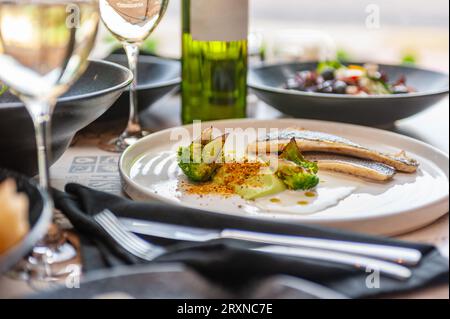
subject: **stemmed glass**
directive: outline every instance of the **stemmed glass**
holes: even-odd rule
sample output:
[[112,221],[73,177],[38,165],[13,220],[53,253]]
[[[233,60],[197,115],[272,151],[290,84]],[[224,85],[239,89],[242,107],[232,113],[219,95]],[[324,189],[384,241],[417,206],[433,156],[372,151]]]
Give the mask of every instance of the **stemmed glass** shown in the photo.
[[130,88],[130,107],[128,124],[124,132],[118,137],[100,144],[100,148],[113,152],[121,152],[147,134],[142,128],[139,121],[138,112],[137,88],[138,74],[137,66],[139,54],[139,46],[155,29],[163,17],[168,5],[169,0],[99,0],[100,14],[102,20],[108,29],[122,44],[126,53],[130,70],[133,72],[134,78]]
[[[97,0],[0,0],[0,78],[24,103],[34,123],[37,152],[40,186],[50,194],[48,157],[51,117],[58,97],[69,89],[71,85],[84,71],[88,64],[87,58],[94,44],[99,21],[98,4]],[[30,271],[41,280],[48,281],[57,280],[60,274],[57,263],[63,263],[69,259],[73,259],[76,252],[65,239],[64,234],[54,225],[47,235],[23,264]],[[34,273],[38,269],[44,272]],[[51,207],[53,200],[49,199]]]

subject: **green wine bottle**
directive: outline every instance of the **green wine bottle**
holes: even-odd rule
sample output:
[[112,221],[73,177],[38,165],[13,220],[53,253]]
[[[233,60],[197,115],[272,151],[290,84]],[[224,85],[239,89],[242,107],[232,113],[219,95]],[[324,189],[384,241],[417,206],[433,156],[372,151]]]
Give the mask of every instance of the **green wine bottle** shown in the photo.
[[247,77],[248,11],[249,5],[247,0],[182,0],[182,24],[183,28],[182,41],[182,121],[185,125],[197,120],[203,121],[246,117]]

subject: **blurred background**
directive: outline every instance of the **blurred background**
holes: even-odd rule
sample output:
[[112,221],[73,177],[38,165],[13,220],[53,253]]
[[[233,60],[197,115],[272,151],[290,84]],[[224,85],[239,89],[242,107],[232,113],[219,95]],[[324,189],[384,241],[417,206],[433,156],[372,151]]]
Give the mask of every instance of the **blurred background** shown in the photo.
[[[250,31],[252,32],[251,47],[253,51],[263,51],[268,61],[275,60],[305,60],[336,56],[344,60],[359,60],[397,64],[401,62],[415,64],[437,70],[449,72],[449,2],[445,0],[357,0],[312,1],[308,0],[251,0],[251,18]],[[145,44],[145,49],[152,53],[175,58],[180,56],[181,15],[180,10],[181,0],[171,0],[166,16],[155,33]],[[99,40],[114,45],[106,32],[102,32]],[[96,52],[97,56],[105,53]]]

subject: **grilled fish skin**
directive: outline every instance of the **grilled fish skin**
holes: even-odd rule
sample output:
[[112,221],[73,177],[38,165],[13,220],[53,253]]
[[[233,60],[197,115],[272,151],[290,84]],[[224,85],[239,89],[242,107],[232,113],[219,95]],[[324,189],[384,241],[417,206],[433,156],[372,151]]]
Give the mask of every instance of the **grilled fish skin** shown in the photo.
[[369,149],[347,139],[327,133],[304,130],[296,128],[289,128],[285,130],[270,134],[265,138],[249,145],[247,151],[260,154],[263,153],[278,152],[282,151],[292,138],[295,138],[299,147],[302,152],[321,152],[345,155],[377,162],[393,167],[396,171],[407,173],[415,173],[419,167],[419,163],[415,160],[407,156],[403,151],[396,155],[382,153],[374,150]]
[[358,158],[339,155],[322,153],[304,153],[305,158],[309,161],[316,161],[320,170],[337,172],[351,175],[378,182],[386,182],[392,180],[396,173],[395,169],[387,165],[369,160],[360,159]]

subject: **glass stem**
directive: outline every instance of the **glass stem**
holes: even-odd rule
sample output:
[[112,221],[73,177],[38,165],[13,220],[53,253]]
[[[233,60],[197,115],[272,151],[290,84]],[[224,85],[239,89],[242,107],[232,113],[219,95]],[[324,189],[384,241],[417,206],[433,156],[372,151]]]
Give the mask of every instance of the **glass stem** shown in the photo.
[[129,119],[127,127],[123,135],[129,136],[141,131],[141,127],[139,121],[138,99],[137,95],[138,75],[138,68],[139,48],[138,44],[126,43],[125,42],[124,47],[128,60],[129,67],[133,74],[133,80],[130,87],[130,106]]
[[48,144],[50,132],[51,104],[47,102],[34,101],[29,103],[29,107],[28,108],[32,116],[34,125],[36,140],[37,153],[39,177],[39,183],[41,187],[47,191],[49,191],[50,185],[49,162],[49,155]]

